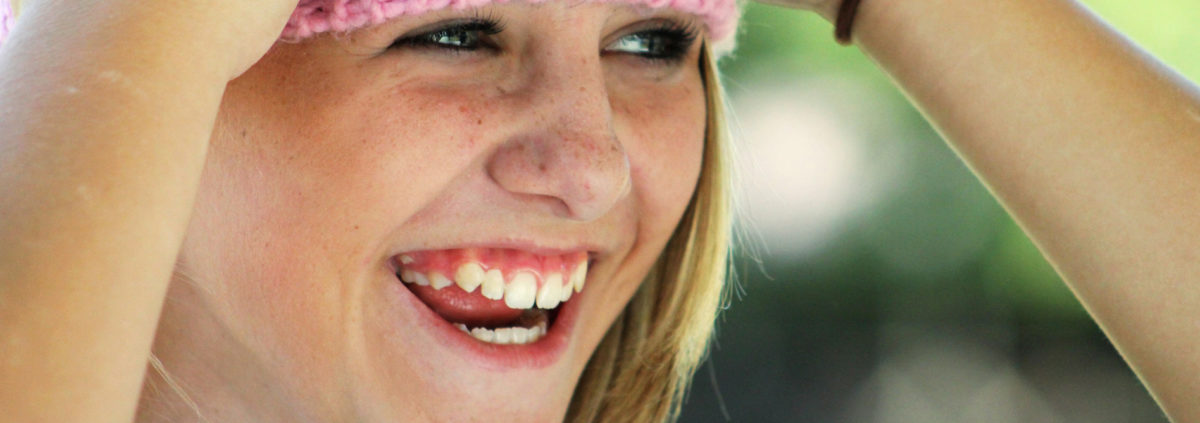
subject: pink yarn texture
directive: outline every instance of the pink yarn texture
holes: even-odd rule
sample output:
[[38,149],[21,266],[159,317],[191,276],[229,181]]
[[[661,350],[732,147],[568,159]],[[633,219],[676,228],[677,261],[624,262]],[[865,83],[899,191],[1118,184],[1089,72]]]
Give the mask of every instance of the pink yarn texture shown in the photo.
[[[494,2],[490,0],[301,0],[282,34],[282,39],[299,40],[321,32],[351,30],[380,23],[402,15],[414,15],[446,8],[463,9],[482,6]],[[591,0],[589,1],[640,4],[653,8],[669,7],[697,15],[704,19],[712,40],[719,42],[732,34],[739,16],[736,0]],[[523,0],[533,3],[543,2],[548,0]],[[498,3],[504,3],[510,0],[493,0]]]
[[[502,3],[510,0],[301,0],[281,35],[281,39],[296,41],[319,33],[333,31],[347,31],[376,24],[404,15],[414,15],[446,8],[463,9],[482,6],[494,1]],[[590,0],[590,1],[639,4],[652,8],[671,7],[703,18],[709,31],[710,39],[718,45],[717,51],[726,52],[732,49],[732,36],[740,15],[736,0]],[[0,0],[0,47],[16,22],[9,0]],[[522,0],[536,3],[548,0]]]

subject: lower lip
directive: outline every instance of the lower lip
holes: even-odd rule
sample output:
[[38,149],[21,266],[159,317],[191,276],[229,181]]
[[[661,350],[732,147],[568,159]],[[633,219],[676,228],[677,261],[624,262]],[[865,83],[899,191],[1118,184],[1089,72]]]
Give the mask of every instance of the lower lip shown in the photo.
[[536,341],[528,344],[493,344],[478,340],[454,326],[432,310],[403,285],[399,278],[394,278],[395,282],[392,289],[402,302],[416,311],[419,325],[425,328],[439,341],[462,353],[468,361],[490,370],[535,369],[545,368],[557,362],[566,349],[576,318],[578,306],[584,296],[582,292],[576,293],[571,300],[559,307],[557,316],[545,335]]

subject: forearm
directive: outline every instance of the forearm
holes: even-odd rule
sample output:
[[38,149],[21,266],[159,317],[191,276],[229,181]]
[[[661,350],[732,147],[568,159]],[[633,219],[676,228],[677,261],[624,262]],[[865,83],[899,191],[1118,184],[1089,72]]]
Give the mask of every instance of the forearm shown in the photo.
[[[160,308],[187,222],[228,68],[198,53],[191,43],[203,41],[196,35],[174,37],[175,31],[157,26],[176,25],[168,15],[141,20],[137,11],[126,10],[123,21],[95,21],[67,15],[101,16],[93,1],[73,10],[38,14],[35,6],[26,9],[33,24],[21,26],[0,57],[0,382],[0,408],[11,421],[132,421]],[[157,2],[144,2],[148,16]],[[121,7],[143,7],[129,2]]]
[[1140,52],[1070,0],[864,0],[855,28],[856,42],[896,80],[1030,234],[1176,421],[1200,421],[1200,408],[1192,400],[1200,390],[1200,340],[1193,332],[1200,315],[1200,288],[1191,282],[1200,279],[1200,97],[1195,87]]

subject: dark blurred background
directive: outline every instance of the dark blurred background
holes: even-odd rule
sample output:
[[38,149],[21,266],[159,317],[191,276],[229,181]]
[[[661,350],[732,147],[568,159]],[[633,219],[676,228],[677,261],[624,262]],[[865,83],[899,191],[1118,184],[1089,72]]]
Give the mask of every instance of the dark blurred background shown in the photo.
[[[859,50],[835,45],[830,25],[814,15],[753,4],[748,5],[736,55],[722,62],[741,162],[742,208],[736,294],[719,324],[717,344],[698,374],[681,416],[683,422],[1166,422],[1149,395],[1037,250],[887,78]],[[1194,0],[1083,0],[1090,7],[1126,35],[1193,80],[1200,80],[1200,3]]]

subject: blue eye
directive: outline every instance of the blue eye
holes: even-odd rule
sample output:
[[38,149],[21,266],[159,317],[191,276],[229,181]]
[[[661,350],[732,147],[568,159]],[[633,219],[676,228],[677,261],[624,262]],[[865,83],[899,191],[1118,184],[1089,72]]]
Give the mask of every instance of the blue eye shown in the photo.
[[683,59],[699,36],[698,30],[692,26],[671,21],[658,21],[655,26],[648,29],[626,35],[613,42],[602,50],[606,53],[630,54],[654,61],[676,62]]
[[457,51],[474,51],[494,47],[486,42],[487,37],[501,32],[503,28],[497,21],[490,19],[470,19],[463,21],[455,21],[426,32],[402,37],[393,42],[389,49],[408,47],[443,49]]

